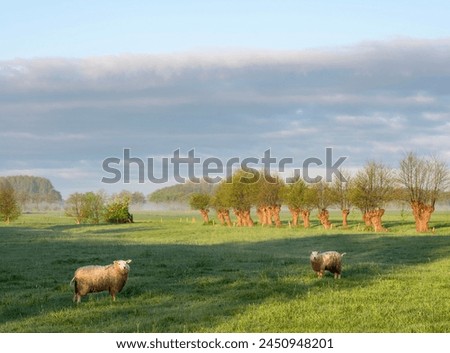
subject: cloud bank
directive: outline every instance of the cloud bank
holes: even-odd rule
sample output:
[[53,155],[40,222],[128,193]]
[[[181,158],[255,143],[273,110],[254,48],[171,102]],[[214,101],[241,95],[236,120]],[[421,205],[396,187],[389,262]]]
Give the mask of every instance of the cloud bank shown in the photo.
[[[111,156],[120,156],[124,148],[129,148],[139,157],[169,155],[177,148],[186,152],[194,147],[200,155],[222,158],[255,156],[260,157],[268,147],[276,157],[302,159],[323,154],[326,147],[333,147],[336,154],[348,156],[348,166],[359,166],[369,159],[376,159],[395,166],[404,151],[412,150],[422,154],[435,153],[450,162],[450,39],[432,40],[400,39],[385,42],[366,42],[350,47],[319,50],[287,51],[196,52],[161,55],[120,55],[79,59],[57,58],[18,59],[0,62],[0,174],[23,170],[37,170],[51,178],[55,174],[61,189],[80,187],[94,189],[101,188],[101,160]],[[76,174],[84,167],[87,176],[79,184],[67,175],[71,168]]]

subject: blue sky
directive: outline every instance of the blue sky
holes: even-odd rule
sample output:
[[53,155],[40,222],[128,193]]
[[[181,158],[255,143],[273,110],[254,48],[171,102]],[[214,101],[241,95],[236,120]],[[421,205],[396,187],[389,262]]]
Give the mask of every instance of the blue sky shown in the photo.
[[0,24],[0,175],[30,174],[48,177],[65,197],[72,192],[104,189],[110,193],[124,188],[147,193],[162,186],[150,183],[106,185],[100,182],[103,176],[102,161],[109,157],[121,157],[124,148],[130,148],[132,155],[144,159],[170,157],[177,148],[185,155],[192,148],[200,158],[261,157],[268,148],[277,159],[290,157],[299,163],[309,157],[324,158],[326,147],[332,147],[335,156],[346,156],[345,168],[358,168],[369,159],[378,159],[394,167],[405,151],[413,150],[421,154],[435,154],[450,162],[450,67],[450,26],[448,4],[444,1],[139,1],[19,1],[1,1]]
[[445,0],[411,1],[402,0],[396,1],[302,1],[296,0],[270,1],[264,0],[238,1],[216,0],[180,1],[144,1],[140,0],[114,1],[85,0],[77,1],[28,1],[19,0],[15,1],[2,1],[0,20],[2,27],[0,35],[0,59],[43,57],[80,57],[126,53],[160,53],[225,48],[291,50],[309,48],[351,45],[361,41],[391,39],[396,37],[433,38],[446,37],[449,33],[448,4]]

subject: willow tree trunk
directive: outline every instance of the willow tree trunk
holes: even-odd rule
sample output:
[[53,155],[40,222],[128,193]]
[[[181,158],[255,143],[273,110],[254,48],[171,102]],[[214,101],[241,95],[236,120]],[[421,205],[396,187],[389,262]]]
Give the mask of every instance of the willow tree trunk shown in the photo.
[[229,213],[229,210],[227,209],[222,209],[218,211],[217,210],[219,220],[221,221],[222,225],[224,225],[231,226],[232,224]]
[[209,219],[208,212],[209,214],[209,209],[200,209],[200,212],[204,221],[205,224],[209,223]]
[[428,224],[431,218],[431,216],[434,211],[434,206],[430,205],[427,205],[421,202],[417,201],[412,201],[411,204],[416,225],[416,231],[419,232],[425,232],[429,231],[429,226]]
[[310,226],[310,218],[309,220],[310,215],[310,211],[308,210],[303,210],[301,211],[303,222],[304,228],[309,228]]
[[325,209],[322,209],[320,213],[319,212],[318,217],[321,223],[324,227],[326,229],[330,229],[332,226],[331,222],[329,220],[329,211]]
[[367,224],[367,219],[370,223],[369,224],[373,226],[375,232],[383,232],[387,229],[383,227],[381,218],[384,214],[385,210],[383,209],[378,209],[376,210],[367,211],[364,216],[364,220],[366,221],[366,226]]
[[343,209],[342,212],[342,224],[343,228],[347,228],[348,224],[348,223],[347,219],[350,212],[350,210],[348,209]]
[[230,210],[226,209],[222,211],[223,213],[223,217],[224,215],[225,222],[228,226],[232,226],[231,218],[230,217],[229,211]]
[[255,224],[254,223],[252,219],[250,214],[250,210],[244,210],[243,213],[243,221],[244,225],[249,226],[247,227],[251,227]]
[[292,216],[292,226],[294,226],[294,227],[298,225],[298,220],[301,210],[297,208],[289,207],[289,210]]
[[265,221],[265,217],[263,207],[258,207],[256,212],[257,214],[258,220],[261,225],[264,225]]
[[273,217],[276,227],[280,227],[281,225],[280,213],[281,211],[281,205],[273,205],[271,209],[271,218]]
[[267,206],[263,207],[263,213],[264,225],[269,226],[273,225],[272,224],[272,215],[270,213],[270,206]]
[[244,224],[243,216],[242,211],[238,210],[237,211],[235,208],[234,213],[237,219],[237,226],[243,226]]
[[225,225],[225,219],[223,214],[221,210],[218,210],[217,213],[217,217],[222,225]]
[[372,225],[371,220],[370,212],[372,211],[366,211],[363,215],[363,220],[366,226],[369,227]]
[[257,210],[257,214],[260,224],[264,226],[265,225],[272,225],[271,214],[270,206],[260,206]]
[[272,218],[272,212],[273,206],[267,206],[269,207],[265,207],[266,225],[270,225],[270,227],[273,223]]

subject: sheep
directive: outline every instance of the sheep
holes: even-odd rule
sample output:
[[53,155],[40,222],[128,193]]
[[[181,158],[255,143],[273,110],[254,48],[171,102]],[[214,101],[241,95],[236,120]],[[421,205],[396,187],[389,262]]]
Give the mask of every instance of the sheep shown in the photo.
[[116,294],[122,290],[127,280],[130,267],[128,264],[132,262],[132,260],[116,260],[111,264],[104,266],[93,266],[95,265],[81,267],[76,270],[70,284],[74,284],[74,294],[73,301],[79,303],[80,303],[82,297],[89,293],[95,292],[99,292],[108,290],[114,302]]
[[342,268],[342,257],[347,253],[341,253],[334,251],[329,251],[321,253],[318,251],[312,251],[310,257],[310,259],[312,268],[316,273],[319,278],[322,278],[325,270],[326,270],[334,274],[334,278],[338,280],[341,276]]

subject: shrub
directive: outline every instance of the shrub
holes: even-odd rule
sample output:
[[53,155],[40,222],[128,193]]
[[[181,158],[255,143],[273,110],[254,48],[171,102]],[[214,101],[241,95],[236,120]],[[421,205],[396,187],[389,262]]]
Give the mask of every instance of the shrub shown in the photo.
[[16,198],[15,192],[13,188],[10,183],[6,180],[2,180],[0,183],[0,216],[5,223],[8,223],[16,219],[21,215],[21,211]]
[[129,212],[129,207],[130,199],[125,197],[123,198],[116,198],[108,204],[106,206],[104,216],[106,222],[111,223],[133,223],[133,216]]

